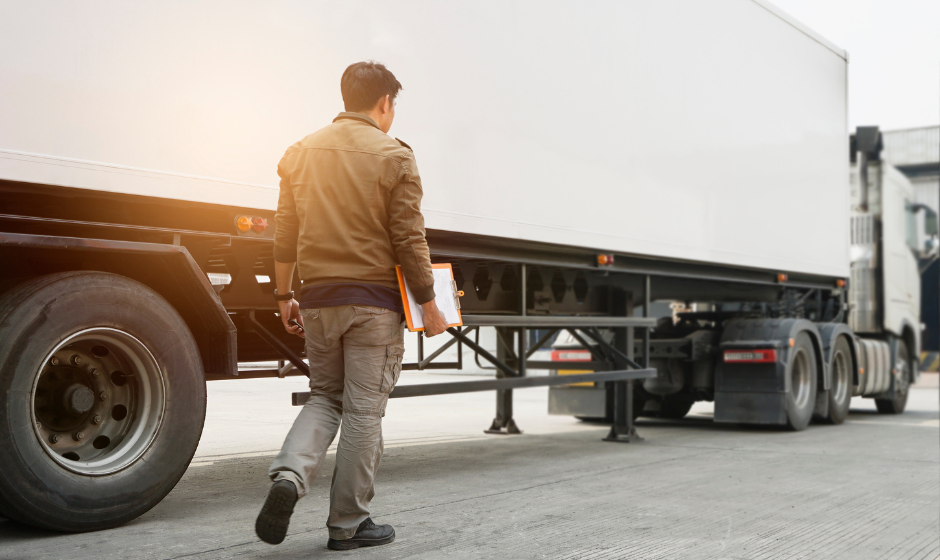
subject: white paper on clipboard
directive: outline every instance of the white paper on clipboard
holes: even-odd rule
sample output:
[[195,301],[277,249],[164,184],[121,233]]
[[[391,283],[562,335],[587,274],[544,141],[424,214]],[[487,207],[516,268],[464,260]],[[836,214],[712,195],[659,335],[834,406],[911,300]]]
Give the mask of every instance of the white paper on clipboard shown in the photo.
[[[433,268],[435,301],[448,326],[462,325],[462,319],[460,314],[456,286],[454,282],[452,268],[448,266],[447,268]],[[406,281],[403,282],[407,300],[407,307],[410,313],[411,324],[409,328],[413,330],[424,328],[423,315],[423,309],[416,301]]]

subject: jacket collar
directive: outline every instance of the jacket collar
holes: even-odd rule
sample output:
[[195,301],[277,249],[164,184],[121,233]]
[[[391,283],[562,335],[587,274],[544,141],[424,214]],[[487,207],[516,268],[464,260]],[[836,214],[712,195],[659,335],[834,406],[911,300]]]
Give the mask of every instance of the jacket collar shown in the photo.
[[377,129],[381,130],[375,121],[368,116],[364,114],[355,112],[342,112],[332,121],[335,122],[341,119],[357,119],[362,121],[371,125]]

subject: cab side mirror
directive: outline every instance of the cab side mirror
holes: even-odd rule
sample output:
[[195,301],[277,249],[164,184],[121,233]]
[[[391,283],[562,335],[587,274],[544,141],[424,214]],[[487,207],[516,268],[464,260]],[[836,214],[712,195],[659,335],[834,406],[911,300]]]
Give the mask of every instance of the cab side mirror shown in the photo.
[[927,255],[932,255],[937,253],[938,249],[940,249],[940,239],[935,235],[926,239],[924,243],[924,253]]
[[924,207],[925,215],[924,214],[925,222],[925,232],[928,237],[934,238],[940,234],[938,230],[938,214],[930,208]]

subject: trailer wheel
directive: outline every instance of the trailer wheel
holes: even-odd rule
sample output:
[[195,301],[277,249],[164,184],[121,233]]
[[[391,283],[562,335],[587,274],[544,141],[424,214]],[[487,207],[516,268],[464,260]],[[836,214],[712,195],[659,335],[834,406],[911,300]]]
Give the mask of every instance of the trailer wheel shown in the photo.
[[891,399],[875,399],[876,406],[879,413],[886,414],[899,414],[904,412],[909,394],[909,388],[911,376],[911,365],[907,346],[904,340],[897,340],[897,359],[895,364],[895,368],[897,372],[894,382],[896,384],[895,391],[895,397]]
[[840,336],[833,347],[831,379],[830,389],[828,393],[829,404],[828,408],[829,413],[826,419],[830,424],[841,424],[848,415],[852,394],[852,358],[848,341],[845,336]]
[[695,402],[694,398],[689,395],[671,395],[663,398],[657,417],[671,419],[681,419],[685,417],[691,409]]
[[37,278],[10,291],[0,298],[0,465],[0,501],[9,518],[51,530],[84,531],[108,528],[130,521],[153,507],[175,486],[189,464],[199,440],[205,416],[206,392],[199,352],[185,322],[168,302],[148,287],[125,277],[101,272],[68,272]]
[[792,429],[797,431],[805,429],[811,420],[815,405],[817,386],[817,378],[815,350],[808,333],[802,332],[796,336],[794,346],[790,349],[786,372],[790,382],[790,389],[787,395],[787,425]]

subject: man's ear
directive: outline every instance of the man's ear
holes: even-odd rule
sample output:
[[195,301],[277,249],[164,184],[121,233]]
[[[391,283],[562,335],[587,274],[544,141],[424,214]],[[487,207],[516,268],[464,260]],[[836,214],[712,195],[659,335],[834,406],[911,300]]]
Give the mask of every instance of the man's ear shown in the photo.
[[387,94],[387,95],[383,97],[382,106],[382,112],[383,114],[387,114],[390,112],[391,108],[391,102],[390,95]]

